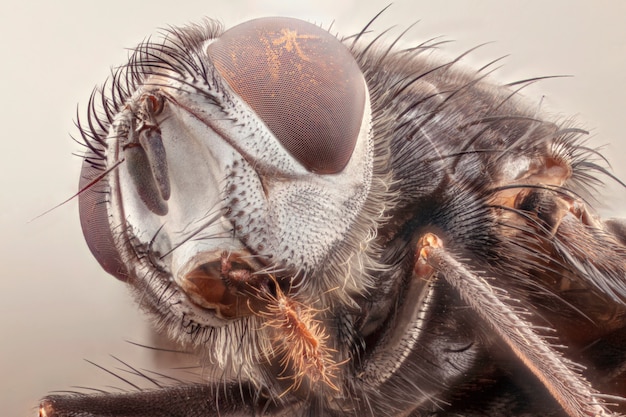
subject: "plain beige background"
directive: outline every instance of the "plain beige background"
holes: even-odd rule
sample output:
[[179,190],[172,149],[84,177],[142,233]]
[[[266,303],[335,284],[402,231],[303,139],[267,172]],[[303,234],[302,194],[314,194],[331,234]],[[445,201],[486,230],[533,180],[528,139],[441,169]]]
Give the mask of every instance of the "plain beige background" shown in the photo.
[[[124,62],[127,49],[162,27],[196,21],[205,16],[217,18],[229,26],[253,17],[272,15],[295,16],[326,25],[334,21],[334,29],[345,35],[356,32],[389,1],[337,0],[299,1],[297,7],[289,1],[194,1],[188,0],[139,2],[115,0],[94,3],[81,0],[27,1],[2,6],[0,21],[0,243],[0,414],[6,416],[36,415],[37,399],[48,391],[66,389],[74,385],[91,386],[122,385],[82,360],[89,359],[107,366],[116,366],[110,353],[140,366],[150,367],[150,352],[129,345],[125,340],[149,343],[146,326],[122,285],[102,272],[87,250],[79,228],[76,202],[71,202],[33,222],[27,221],[75,193],[81,161],[70,154],[81,149],[68,138],[77,132],[73,125],[77,104],[83,110],[93,86],[106,79],[110,67]],[[397,24],[391,34],[398,34],[411,23],[421,20],[403,39],[406,46],[440,35],[456,41],[442,49],[442,54],[452,56],[481,43],[492,41],[465,60],[467,66],[479,67],[492,59],[510,53],[503,67],[493,78],[505,82],[536,76],[570,74],[575,77],[543,81],[525,92],[536,104],[543,95],[543,107],[559,115],[575,115],[582,125],[592,131],[595,144],[608,144],[606,153],[619,175],[626,179],[626,164],[624,131],[626,84],[626,2],[554,1],[399,1],[395,2],[372,27],[378,32]],[[615,188],[616,194],[606,197],[604,213],[626,216],[626,191]]]

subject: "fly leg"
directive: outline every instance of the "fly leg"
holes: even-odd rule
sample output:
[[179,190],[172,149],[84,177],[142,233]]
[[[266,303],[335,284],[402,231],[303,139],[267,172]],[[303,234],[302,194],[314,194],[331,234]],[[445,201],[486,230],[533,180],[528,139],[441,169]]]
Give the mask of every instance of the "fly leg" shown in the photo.
[[608,416],[612,414],[603,404],[588,382],[577,372],[573,368],[570,362],[559,353],[545,338],[541,337],[524,317],[529,313],[521,308],[511,306],[512,301],[505,292],[494,287],[483,277],[465,267],[455,256],[445,249],[441,240],[435,234],[427,233],[420,240],[417,251],[416,273],[421,276],[440,276],[456,291],[461,298],[496,334],[511,350],[524,365],[545,387],[550,394],[570,417]]
[[283,410],[282,406],[278,407],[270,400],[259,395],[256,389],[244,383],[231,383],[226,385],[193,384],[122,393],[51,395],[42,400],[39,411],[39,417],[94,417],[99,416],[122,417],[170,417],[215,416],[232,417],[256,415],[256,410],[265,409],[268,416],[276,415]]

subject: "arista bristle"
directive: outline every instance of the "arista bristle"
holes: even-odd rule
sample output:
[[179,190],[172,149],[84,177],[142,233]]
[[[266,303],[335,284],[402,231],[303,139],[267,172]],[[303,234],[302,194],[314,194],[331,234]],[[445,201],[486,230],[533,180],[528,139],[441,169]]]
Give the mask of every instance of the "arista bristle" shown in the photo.
[[316,318],[317,310],[293,299],[284,293],[276,283],[275,295],[267,292],[263,293],[264,308],[257,313],[263,320],[263,326],[271,330],[271,344],[279,358],[283,369],[281,377],[285,379],[292,379],[293,383],[286,392],[298,389],[305,378],[309,383],[314,384],[320,381],[333,390],[338,392],[338,388],[334,382],[336,369],[338,365],[333,358],[332,351],[327,345],[328,336],[325,331],[321,321]]

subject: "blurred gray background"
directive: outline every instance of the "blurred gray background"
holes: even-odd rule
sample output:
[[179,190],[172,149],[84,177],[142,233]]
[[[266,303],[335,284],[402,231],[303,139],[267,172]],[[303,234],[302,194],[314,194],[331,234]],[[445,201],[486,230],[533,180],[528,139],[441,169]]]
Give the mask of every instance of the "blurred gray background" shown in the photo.
[[[220,20],[228,27],[253,17],[284,14],[327,25],[334,21],[334,30],[346,35],[356,32],[389,2],[349,0],[284,1],[194,1],[190,0],[138,2],[123,0],[96,2],[61,0],[50,2],[25,0],[19,4],[3,5],[0,15],[0,147],[0,397],[0,414],[6,416],[36,416],[38,398],[51,390],[69,389],[73,385],[89,386],[122,385],[82,359],[88,359],[109,367],[117,366],[110,353],[139,366],[150,367],[151,354],[124,341],[150,343],[146,322],[133,304],[123,285],[101,271],[84,244],[78,221],[77,202],[71,202],[34,221],[28,221],[76,192],[80,163],[71,153],[80,149],[68,136],[77,132],[73,125],[77,104],[83,110],[93,87],[108,77],[110,67],[123,63],[128,49],[160,28],[197,21],[206,15]],[[623,130],[626,87],[626,2],[616,1],[401,1],[396,1],[372,27],[379,32],[396,25],[391,36],[398,34],[413,22],[421,20],[404,38],[405,47],[439,35],[456,41],[442,49],[441,54],[453,56],[476,45],[492,41],[464,60],[468,67],[479,67],[494,58],[511,54],[493,78],[504,83],[534,76],[568,74],[574,77],[546,80],[525,91],[529,98],[557,116],[575,116],[593,135],[594,144],[607,144],[606,152],[617,173],[626,179]],[[626,217],[625,192],[616,187],[606,193],[604,214]]]

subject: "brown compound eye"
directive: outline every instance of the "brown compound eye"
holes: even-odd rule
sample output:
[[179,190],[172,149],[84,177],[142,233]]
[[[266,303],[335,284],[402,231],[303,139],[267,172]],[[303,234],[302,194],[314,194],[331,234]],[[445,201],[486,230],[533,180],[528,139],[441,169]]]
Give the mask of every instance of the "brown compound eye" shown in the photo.
[[123,281],[127,281],[129,277],[128,269],[115,245],[112,228],[110,222],[107,202],[110,192],[106,178],[88,187],[88,185],[100,175],[102,171],[92,166],[87,157],[83,162],[79,187],[81,191],[79,195],[79,207],[80,221],[84,236],[90,250],[105,271]]
[[366,87],[361,70],[350,52],[338,39],[319,27],[297,19],[275,17],[258,19],[246,22],[226,31],[208,47],[207,51],[215,67],[230,86],[259,116],[288,151],[293,156],[310,171],[323,174],[338,173],[346,166],[354,150],[363,119],[366,96]]

